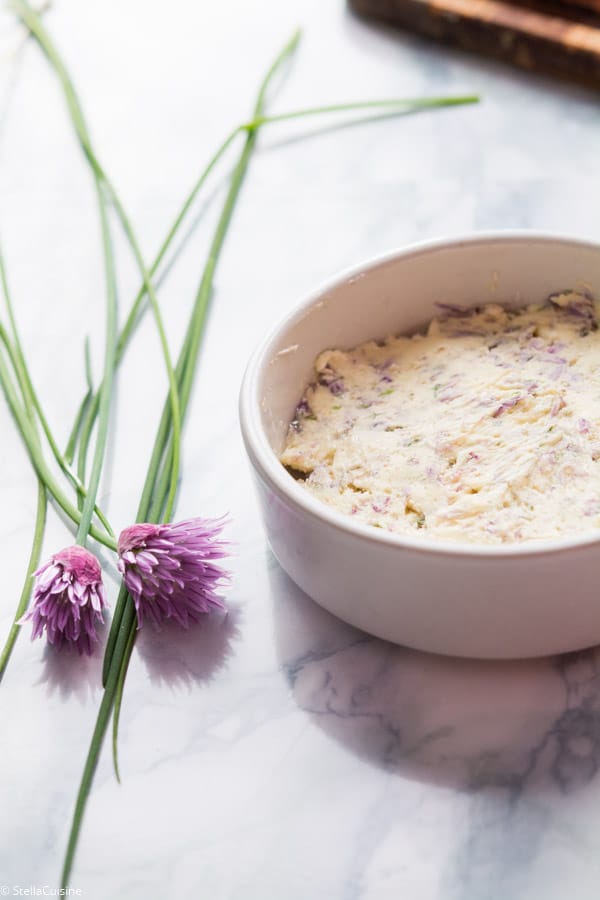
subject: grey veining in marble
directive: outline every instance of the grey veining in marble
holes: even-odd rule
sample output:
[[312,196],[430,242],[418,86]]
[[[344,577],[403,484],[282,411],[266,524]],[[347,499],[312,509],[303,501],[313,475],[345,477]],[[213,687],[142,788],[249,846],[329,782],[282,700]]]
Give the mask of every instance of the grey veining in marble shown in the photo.
[[[493,900],[597,900],[600,889],[600,660],[597,649],[558,659],[505,663],[468,662],[422,654],[367,637],[322,611],[286,579],[267,549],[237,424],[237,391],[249,352],[273,321],[338,270],[416,239],[517,226],[592,238],[600,237],[600,137],[598,97],[590,91],[513,71],[354,18],[341,3],[224,0],[220,3],[56,0],[46,18],[77,82],[100,156],[120,190],[150,260],[193,179],[230,127],[246,118],[265,67],[299,23],[304,39],[288,77],[269,104],[273,111],[381,96],[477,92],[480,106],[392,118],[337,129],[316,121],[274,126],[261,137],[222,258],[186,434],[178,516],[230,514],[236,548],[227,615],[214,615],[196,630],[141,633],[132,662],[123,704],[120,749],[123,784],[116,783],[106,751],[97,772],[71,881],[86,898],[246,900]],[[83,337],[91,335],[95,377],[101,366],[104,282],[93,191],[53,79],[39,51],[0,9],[0,229],[20,326],[47,414],[63,443],[83,388]],[[99,659],[58,656],[22,636],[0,689],[0,885],[56,887],[78,782],[100,698]],[[125,361],[119,380],[108,464],[99,499],[119,528],[132,520],[165,383],[152,322],[146,319]],[[4,403],[0,407],[0,473],[2,580],[0,634],[6,634],[24,573],[35,508],[35,483]],[[181,338],[232,157],[199,202],[180,254],[159,289],[173,347]],[[122,243],[117,242],[122,311],[138,290],[136,271]],[[70,540],[63,522],[50,516],[46,554]],[[118,588],[113,568],[106,577],[111,602]]]

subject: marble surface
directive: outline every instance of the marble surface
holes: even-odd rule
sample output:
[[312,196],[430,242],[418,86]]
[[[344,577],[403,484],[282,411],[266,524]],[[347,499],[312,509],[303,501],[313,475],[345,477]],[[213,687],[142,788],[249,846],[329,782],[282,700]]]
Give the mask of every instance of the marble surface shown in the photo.
[[[95,778],[71,883],[86,898],[249,900],[467,900],[596,899],[600,888],[600,657],[596,649],[558,659],[492,664],[429,656],[367,637],[322,611],[279,570],[266,545],[237,424],[237,391],[248,353],[272,322],[327,277],[366,258],[419,239],[494,228],[533,228],[596,239],[600,236],[600,134],[597,96],[587,90],[516,72],[356,20],[339,1],[223,0],[219,3],[56,0],[46,18],[76,79],[99,153],[119,189],[150,259],[203,162],[232,126],[248,116],[259,79],[296,24],[304,27],[303,42],[287,78],[269,104],[272,111],[380,96],[478,92],[484,101],[477,107],[407,116],[340,128],[316,121],[274,126],[260,140],[217,274],[214,299],[186,433],[178,517],[231,513],[236,551],[227,613],[184,635],[173,629],[140,635],[127,683],[121,726],[122,786],[117,785],[105,750]],[[82,390],[82,344],[90,334],[96,374],[102,361],[103,279],[93,190],[45,59],[3,8],[0,12],[0,228],[22,334],[50,421],[64,442]],[[100,698],[99,659],[55,655],[22,635],[0,689],[0,883],[9,889],[56,888],[76,791]],[[150,319],[144,321],[119,378],[108,462],[99,498],[117,527],[131,522],[165,384]],[[4,402],[0,407],[0,473],[2,573],[0,633],[5,635],[23,578],[34,517],[35,484]],[[175,263],[160,282],[172,347],[180,341],[233,156],[197,204]],[[127,308],[137,288],[136,269],[120,244],[121,309]],[[49,520],[46,554],[69,542],[66,527],[54,513]],[[110,599],[118,588],[113,564],[105,556]]]

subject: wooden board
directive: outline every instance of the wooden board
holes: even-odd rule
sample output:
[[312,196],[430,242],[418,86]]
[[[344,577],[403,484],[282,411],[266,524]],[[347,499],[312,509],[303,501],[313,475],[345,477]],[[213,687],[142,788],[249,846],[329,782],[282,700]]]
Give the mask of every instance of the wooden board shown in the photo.
[[377,18],[484,55],[502,59],[529,70],[550,73],[585,82],[600,87],[600,0],[501,0],[349,0],[350,6],[359,14]]
[[[562,3],[575,8],[592,10],[600,14],[600,0],[562,0]],[[560,3],[560,0],[556,1]]]

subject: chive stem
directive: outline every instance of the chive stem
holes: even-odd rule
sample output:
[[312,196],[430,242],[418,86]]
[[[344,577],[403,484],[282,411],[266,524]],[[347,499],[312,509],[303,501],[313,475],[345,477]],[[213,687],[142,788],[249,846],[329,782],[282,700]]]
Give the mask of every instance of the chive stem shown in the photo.
[[9,660],[20,630],[19,621],[27,609],[32,587],[32,577],[39,564],[46,522],[47,500],[46,488],[42,480],[38,476],[38,488],[37,507],[33,538],[28,565],[22,590],[11,627],[4,645],[0,654],[0,682],[3,677]]
[[[193,367],[186,376],[189,361],[196,359],[202,334],[215,269],[235,204],[257,138],[257,129],[249,132],[240,158],[232,176],[229,190],[215,231],[186,333],[184,343],[177,362],[176,371],[180,392],[182,416],[186,414],[192,382]],[[151,508],[151,501],[157,478],[161,478],[160,461],[168,441],[169,410],[165,403],[138,511],[138,521],[157,521],[162,511],[162,494],[159,494]],[[259,91],[254,111],[254,118],[261,116],[269,83],[279,67],[296,49],[301,34],[297,31],[275,60],[264,79]],[[116,632],[124,604],[133,602],[123,590],[119,595],[105,651],[103,667],[103,683],[107,679],[116,639]],[[164,489],[162,480],[160,486]]]
[[[83,498],[87,493],[86,488],[71,468],[65,456],[61,454],[42,410],[38,396],[33,387],[26,367],[20,364],[19,360],[23,356],[19,345],[14,346],[0,323],[0,338],[6,349],[17,378],[25,407],[25,412],[29,412],[31,418],[35,412],[57,463],[73,487]],[[112,536],[113,532],[110,524],[99,507],[95,505],[94,512],[107,533]],[[36,443],[40,443],[36,434]]]
[[[122,590],[113,619],[111,649],[106,670],[105,689],[89,750],[76,802],[61,881],[63,887],[67,886],[69,879],[86,804],[109,719],[118,692],[120,705],[126,668],[127,649],[135,640],[136,616],[133,602],[126,592]],[[196,336],[195,317],[196,308],[208,299],[215,267],[230,221],[231,217],[256,140],[256,132],[252,131],[248,136],[234,172],[213,240],[188,328],[188,334],[194,333],[194,339],[189,341],[190,348],[199,343],[200,335]],[[271,67],[259,91],[256,114],[261,113],[268,84],[279,64],[294,50],[299,36],[295,35]],[[150,499],[151,489],[159,470],[160,456],[157,452],[154,466],[149,468],[146,483],[150,485],[150,491],[143,491]],[[163,435],[159,426],[155,447],[163,451],[167,435]],[[182,370],[186,359],[187,337],[178,360]],[[105,655],[105,665],[109,648],[108,643]],[[115,731],[114,739],[116,747],[117,735]]]
[[310,116],[347,112],[374,111],[383,111],[388,110],[397,112],[449,107],[478,103],[480,99],[477,95],[467,95],[465,96],[456,96],[424,98],[390,98],[367,101],[344,103],[304,108],[290,112],[255,118],[239,127],[243,130],[250,131],[267,124],[271,124],[293,120]]
[[75,418],[67,443],[64,453],[64,458],[67,466],[71,466],[74,456],[83,421],[86,416],[93,397],[93,388],[89,388],[83,398],[77,411]]
[[[116,191],[94,152],[83,111],[70,76],[59,54],[39,17],[25,0],[11,0],[10,5],[35,38],[51,64],[61,85],[74,128],[81,146],[97,181],[103,184],[119,219],[141,274],[145,291],[149,297],[156,323],[168,378],[171,409],[173,443],[171,487],[167,503],[172,510],[174,503],[177,486],[180,461],[180,416],[176,381],[156,293],[128,217]],[[82,430],[78,473],[81,481],[85,481],[85,463],[92,422],[88,416]],[[100,445],[105,435],[100,433]],[[83,539],[83,531],[78,539]],[[115,365],[110,375],[111,380]]]
[[[83,773],[76,800],[72,823],[66,851],[61,880],[61,886],[66,888],[69,880],[81,825],[88,797],[97,765],[100,751],[107,729],[116,694],[118,669],[114,668],[110,672],[101,702],[98,715],[84,767]],[[117,639],[116,654],[120,660],[123,656],[128,641],[131,628],[135,626],[135,611],[130,607],[125,611]]]
[[99,487],[107,441],[111,399],[115,365],[117,325],[117,294],[114,259],[109,225],[102,185],[96,177],[96,188],[100,215],[106,277],[106,324],[104,372],[100,394],[98,424],[93,462],[86,494],[84,498],[79,525],[75,541],[82,546],[86,545],[94,512],[96,498]]
[[120,664],[115,692],[115,698],[113,712],[112,743],[112,751],[113,765],[116,778],[119,783],[121,783],[118,756],[118,732],[125,679],[130,661],[137,632],[134,622],[129,629],[127,641],[124,650],[124,654]]
[[[28,419],[27,415],[20,403],[13,384],[4,358],[0,352],[0,380],[11,412],[24,442],[33,465],[38,477],[42,479],[48,491],[65,514],[78,526],[80,519],[80,513],[65,495],[49,470],[43,457],[34,426]],[[112,550],[116,550],[116,543],[114,539],[101,531],[95,526],[91,524],[90,533],[92,537]]]

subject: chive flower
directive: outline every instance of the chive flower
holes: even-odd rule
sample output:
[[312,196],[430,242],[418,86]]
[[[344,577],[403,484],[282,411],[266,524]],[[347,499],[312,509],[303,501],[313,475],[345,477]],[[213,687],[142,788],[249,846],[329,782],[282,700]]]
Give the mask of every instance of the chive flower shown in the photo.
[[74,545],[58,552],[34,573],[35,581],[32,608],[20,619],[20,624],[30,620],[33,624],[31,640],[38,638],[46,631],[47,642],[59,648],[66,644],[75,647],[80,654],[91,655],[98,640],[97,625],[103,622],[104,594],[100,564],[94,555],[84,547]]
[[215,562],[228,554],[228,543],[219,538],[226,519],[207,519],[195,518],[175,523],[158,524],[142,523],[123,529],[118,540],[118,567],[135,605],[139,627],[148,619],[158,629],[162,621],[172,619],[185,628],[215,608],[223,609],[224,605],[216,590],[228,579],[228,573]]

